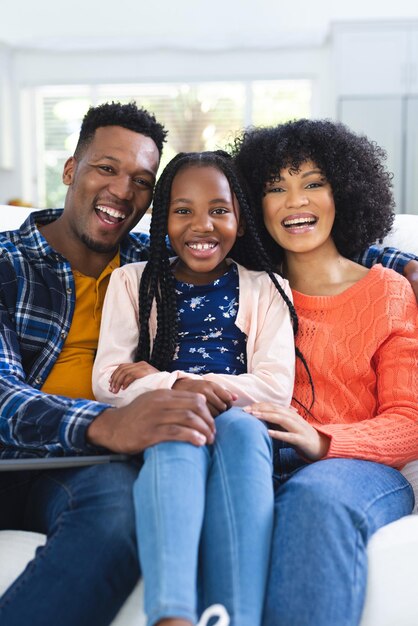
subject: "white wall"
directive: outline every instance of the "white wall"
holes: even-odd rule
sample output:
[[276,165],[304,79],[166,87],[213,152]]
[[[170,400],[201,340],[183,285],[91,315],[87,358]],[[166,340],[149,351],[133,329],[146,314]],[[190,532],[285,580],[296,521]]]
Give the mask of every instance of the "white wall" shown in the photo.
[[12,121],[13,117],[12,110],[12,71],[11,52],[10,47],[0,44],[0,191],[1,189],[0,197],[10,197],[15,187],[13,172],[13,142]]
[[122,48],[124,41],[142,48],[150,45],[161,48],[166,44],[186,47],[195,44],[208,49],[216,47],[250,47],[256,45],[276,45],[317,41],[323,39],[329,30],[329,23],[335,20],[368,19],[391,19],[418,17],[418,8],[413,0],[398,0],[394,2],[383,2],[379,0],[351,0],[347,2],[337,2],[333,0],[301,0],[293,2],[286,0],[184,0],[160,0],[154,3],[137,0],[119,0],[113,4],[107,4],[100,0],[71,0],[70,4],[57,0],[38,0],[32,3],[25,0],[12,0],[2,11],[0,25],[0,41],[31,47],[42,45],[58,47],[97,47],[100,41],[107,47]]
[[97,83],[110,83],[220,80],[249,79],[307,78],[313,80],[314,86],[313,111],[315,115],[333,115],[332,99],[328,96],[330,88],[329,54],[327,44],[307,47],[250,50],[244,49],[204,51],[200,50],[187,51],[172,49],[138,51],[134,50],[73,52],[61,50],[53,53],[43,50],[13,49],[9,59],[11,64],[13,112],[10,122],[13,133],[14,160],[12,168],[6,171],[0,169],[0,202],[4,202],[13,195],[29,199],[33,197],[31,181],[22,175],[22,165],[34,159],[30,120],[34,114],[31,90],[38,85]]
[[71,4],[52,0],[40,0],[30,3],[25,0],[13,0],[1,14],[0,27],[0,203],[13,196],[30,197],[31,184],[22,174],[23,164],[33,158],[33,142],[30,119],[34,113],[30,90],[41,84],[72,84],[103,82],[114,83],[121,82],[271,78],[303,77],[314,80],[313,115],[318,116],[335,116],[335,104],[331,56],[328,38],[331,23],[336,20],[411,18],[418,17],[418,4],[408,0],[399,0],[395,3],[383,3],[379,0],[352,0],[348,3],[338,3],[333,0],[301,0],[294,2],[275,0],[164,0],[150,4],[134,0],[118,0],[114,6],[99,0],[72,0]]

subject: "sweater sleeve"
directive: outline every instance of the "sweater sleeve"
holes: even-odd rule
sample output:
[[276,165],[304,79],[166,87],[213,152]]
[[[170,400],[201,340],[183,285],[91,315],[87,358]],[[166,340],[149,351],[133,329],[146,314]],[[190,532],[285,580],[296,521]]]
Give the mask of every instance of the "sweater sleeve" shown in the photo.
[[[374,360],[377,384],[377,399],[374,417],[353,423],[318,425],[313,425],[318,431],[330,437],[330,446],[326,458],[342,457],[355,458],[383,463],[395,467],[401,467],[408,462],[418,458],[418,331],[417,306],[411,289],[406,281],[402,301],[403,311],[396,318],[392,331],[376,352]],[[388,302],[388,315],[391,315],[391,303]]]

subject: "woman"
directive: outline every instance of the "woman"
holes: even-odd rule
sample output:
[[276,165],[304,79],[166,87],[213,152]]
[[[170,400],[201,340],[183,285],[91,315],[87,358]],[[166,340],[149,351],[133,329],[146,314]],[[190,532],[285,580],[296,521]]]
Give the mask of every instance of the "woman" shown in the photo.
[[412,290],[406,279],[378,265],[368,270],[348,259],[387,233],[393,222],[393,208],[390,175],[383,167],[384,151],[364,137],[357,136],[342,125],[328,121],[298,120],[273,128],[248,130],[236,143],[235,157],[253,192],[261,228],[274,260],[291,285],[300,327],[295,341],[305,357],[312,377],[314,394],[305,370],[297,364],[293,408],[287,409],[268,403],[253,404],[247,410],[271,425],[270,433],[275,442],[276,512],[270,576],[263,624],[286,626],[354,626],[360,622],[366,586],[367,567],[366,546],[372,532],[412,511],[414,502],[413,490],[398,469],[418,455],[418,351],[417,308]]

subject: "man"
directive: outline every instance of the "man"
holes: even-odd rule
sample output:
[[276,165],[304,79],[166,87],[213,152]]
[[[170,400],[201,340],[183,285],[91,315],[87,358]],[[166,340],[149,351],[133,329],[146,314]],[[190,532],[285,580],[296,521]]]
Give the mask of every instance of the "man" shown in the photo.
[[[68,187],[64,210],[48,210],[32,214],[19,230],[0,235],[0,457],[89,455],[109,451],[134,454],[155,443],[173,439],[197,443],[202,435],[213,442],[213,420],[201,395],[178,391],[161,391],[145,394],[121,410],[94,401],[91,386],[91,371],[98,338],[102,305],[111,270],[121,264],[146,258],[146,249],[140,238],[128,234],[149,207],[166,132],[153,116],[132,104],[108,103],[89,110],[84,119],[75,153],[64,165],[63,181]],[[60,626],[97,626],[110,623],[137,580],[139,572],[136,551],[131,489],[140,466],[132,461],[40,471],[0,472],[0,527],[35,531],[47,534],[47,543],[0,600],[0,623],[5,626],[56,624]]]

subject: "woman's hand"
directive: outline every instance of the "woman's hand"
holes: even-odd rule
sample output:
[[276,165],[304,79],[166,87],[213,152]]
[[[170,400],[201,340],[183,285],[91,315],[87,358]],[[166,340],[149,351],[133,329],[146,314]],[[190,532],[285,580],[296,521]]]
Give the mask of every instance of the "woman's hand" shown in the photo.
[[329,438],[315,430],[293,407],[282,407],[278,405],[270,403],[256,403],[244,408],[245,411],[279,429],[270,428],[268,431],[270,436],[286,443],[293,447],[303,456],[311,461],[315,461],[319,460],[325,456],[328,450],[330,442]]
[[159,371],[159,370],[144,361],[139,362],[120,364],[112,374],[109,381],[109,388],[112,393],[118,393],[120,389],[125,390],[134,380],[139,379]]
[[218,384],[211,381],[186,378],[181,378],[176,381],[173,386],[173,389],[193,392],[202,394],[206,397],[207,405],[212,416],[215,417],[230,408],[231,408],[233,401],[237,400],[237,395],[230,392]]

